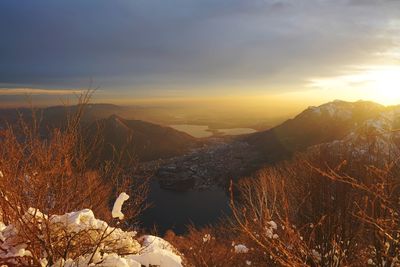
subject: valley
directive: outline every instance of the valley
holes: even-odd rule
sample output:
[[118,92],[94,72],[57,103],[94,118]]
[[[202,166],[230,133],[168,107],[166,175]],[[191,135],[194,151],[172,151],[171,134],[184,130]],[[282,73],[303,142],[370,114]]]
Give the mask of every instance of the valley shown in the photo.
[[[317,107],[311,107],[292,119],[270,130],[239,136],[212,137],[204,139],[203,145],[177,157],[143,163],[142,167],[149,173],[153,173],[150,190],[149,201],[153,204],[152,208],[145,212],[143,219],[144,225],[149,229],[158,224],[158,230],[163,233],[167,229],[172,229],[177,233],[184,233],[187,225],[192,223],[200,227],[217,222],[220,217],[229,212],[229,194],[227,190],[227,186],[230,180],[234,181],[251,175],[267,166],[290,158],[292,154],[301,153],[308,155],[322,153],[327,155],[333,152],[332,156],[342,153],[353,153],[355,158],[366,160],[365,156],[369,157],[372,150],[370,143],[372,139],[377,139],[378,151],[387,157],[388,153],[399,156],[398,147],[392,143],[398,138],[396,133],[391,133],[391,129],[397,127],[399,113],[395,107],[385,108],[377,104],[366,102],[357,102],[353,103],[337,101]],[[374,132],[381,134],[367,138],[364,136]],[[164,216],[167,209],[172,217]],[[342,157],[350,158],[348,154]]]
[[195,149],[184,155],[163,160],[148,162],[142,164],[143,168],[149,171],[153,170],[154,174],[154,179],[157,179],[163,188],[175,190],[179,191],[184,190],[203,190],[212,188],[218,186],[225,187],[231,179],[235,180],[239,178],[250,174],[261,167],[262,163],[262,156],[259,150],[256,149],[240,138],[236,137],[215,137],[207,140],[202,147]]
[[228,185],[231,180],[236,181],[242,177],[244,177],[261,168],[263,164],[261,152],[240,138],[232,136],[228,137],[218,137],[208,138],[202,147],[195,149],[184,155],[167,159],[148,162],[141,164],[142,173],[152,173],[148,201],[151,205],[149,209],[145,211],[142,217],[143,226],[147,229],[156,228],[159,233],[163,233],[167,230],[172,230],[176,233],[181,234],[187,232],[187,226],[193,224],[199,227],[218,222],[221,217],[230,213]]
[[[335,101],[316,107],[310,107],[294,117],[270,129],[256,132],[249,128],[229,128],[231,132],[205,124],[173,124],[172,127],[134,119],[127,119],[120,115],[123,108],[113,105],[90,105],[82,123],[82,129],[89,127],[88,137],[93,137],[96,130],[103,143],[97,156],[103,160],[113,160],[113,150],[137,157],[139,167],[135,177],[150,177],[150,189],[148,201],[151,207],[141,217],[143,227],[150,230],[155,226],[162,233],[171,228],[178,233],[184,233],[187,225],[192,223],[197,226],[203,226],[218,221],[221,216],[229,211],[229,196],[227,189],[230,181],[250,176],[268,166],[281,162],[298,153],[317,153],[323,148],[326,155],[331,150],[336,154],[348,151],[360,158],[365,151],[372,151],[368,145],[372,139],[377,139],[378,151],[393,154],[397,147],[392,142],[397,140],[397,133],[392,133],[391,128],[398,128],[398,109],[394,107],[385,107],[375,103],[362,101],[356,102]],[[42,111],[43,124],[50,128],[60,124],[65,119],[66,107],[50,107]],[[0,115],[5,120],[15,122],[17,117],[14,110],[1,110]],[[375,132],[380,135],[365,138],[365,133],[370,134]],[[29,118],[29,110],[23,110],[24,118]],[[67,109],[72,112],[76,108],[72,106]],[[166,209],[171,216],[165,216]],[[221,133],[233,133],[228,136]]]
[[185,132],[190,135],[197,138],[203,138],[220,136],[231,135],[238,135],[249,134],[257,132],[258,131],[252,128],[225,128],[227,129],[211,128],[210,126],[204,125],[179,124],[176,125],[168,125],[172,128],[176,129],[176,130]]

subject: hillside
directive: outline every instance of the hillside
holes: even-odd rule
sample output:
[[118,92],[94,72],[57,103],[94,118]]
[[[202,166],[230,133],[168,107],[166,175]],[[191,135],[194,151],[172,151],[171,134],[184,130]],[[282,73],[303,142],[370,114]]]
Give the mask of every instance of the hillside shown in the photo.
[[[89,138],[96,136],[101,140],[104,145],[102,149],[101,159],[111,159],[113,155],[113,148],[118,153],[123,149],[130,154],[142,161],[154,160],[182,155],[201,144],[193,137],[183,132],[178,131],[172,128],[159,125],[152,123],[139,120],[127,120],[115,114],[123,113],[127,113],[129,109],[119,106],[108,104],[89,104],[85,107],[81,122],[81,127]],[[49,131],[58,127],[64,127],[67,121],[67,116],[75,114],[78,110],[78,106],[55,106],[36,110],[37,119],[40,123],[41,134],[44,138],[49,135]],[[8,123],[16,126],[20,117],[29,124],[32,120],[32,110],[27,108],[20,109],[0,109],[0,129]]]
[[100,136],[104,142],[104,147],[102,155],[105,159],[110,159],[114,148],[117,152],[123,150],[143,161],[155,160],[163,158],[168,158],[181,155],[200,145],[199,141],[193,137],[185,133],[166,127],[151,123],[138,120],[126,120],[116,115],[112,115],[106,119],[99,120],[92,124],[92,129],[100,129]]
[[275,162],[286,158],[295,152],[303,151],[307,148],[314,145],[330,142],[336,140],[340,140],[344,138],[361,125],[367,121],[372,119],[388,109],[381,105],[371,102],[360,101],[356,102],[335,101],[316,107],[311,107],[301,113],[294,118],[287,121],[280,125],[269,130],[249,135],[246,139],[249,143],[260,149],[265,154],[265,159],[269,162]]
[[357,151],[368,151],[367,143],[369,144],[372,140],[365,137],[367,133],[387,131],[387,134],[377,136],[380,146],[391,147],[391,151],[395,151],[391,130],[397,127],[399,120],[396,116],[397,107],[387,107],[371,102],[358,101],[354,102],[335,101],[316,107],[310,107],[295,117],[269,130],[228,139],[220,139],[215,143],[209,142],[204,149],[199,149],[181,157],[174,158],[165,162],[157,163],[156,176],[160,183],[170,188],[209,188],[215,185],[226,185],[230,179],[238,179],[260,170],[266,165],[277,163],[290,158],[293,154],[313,150],[322,149],[327,153],[353,153],[357,155]]
[[397,158],[400,154],[400,134],[399,130],[400,122],[400,106],[394,106],[385,109],[385,110],[372,118],[366,120],[352,129],[347,135],[340,139],[314,146],[310,148],[310,150],[321,149],[326,152],[362,162],[366,162],[387,163]]

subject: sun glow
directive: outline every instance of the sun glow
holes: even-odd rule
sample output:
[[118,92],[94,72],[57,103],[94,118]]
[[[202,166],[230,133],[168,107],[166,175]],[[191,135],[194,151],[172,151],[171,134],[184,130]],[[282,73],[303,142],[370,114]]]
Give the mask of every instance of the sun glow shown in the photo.
[[309,82],[311,87],[329,90],[334,94],[345,98],[371,100],[387,105],[400,104],[400,66],[394,65],[389,66],[380,66],[358,67],[350,74],[343,75],[329,78],[313,79]]

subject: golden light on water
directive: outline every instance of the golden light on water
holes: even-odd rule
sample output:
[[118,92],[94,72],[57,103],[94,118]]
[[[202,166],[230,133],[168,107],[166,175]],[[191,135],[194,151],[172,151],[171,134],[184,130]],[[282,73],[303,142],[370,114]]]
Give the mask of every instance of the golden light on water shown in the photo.
[[309,86],[331,92],[338,97],[347,98],[352,100],[356,99],[371,100],[387,105],[391,105],[400,104],[400,66],[396,65],[390,65],[386,66],[378,66],[358,67],[352,73],[328,78],[311,79]]

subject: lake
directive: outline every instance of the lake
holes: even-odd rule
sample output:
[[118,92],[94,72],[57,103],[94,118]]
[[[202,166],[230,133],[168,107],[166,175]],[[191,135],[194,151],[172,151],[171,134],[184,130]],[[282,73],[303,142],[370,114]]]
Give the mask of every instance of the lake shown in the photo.
[[[156,180],[150,181],[150,191],[148,197],[148,202],[153,204],[143,214],[141,218],[142,225],[148,230],[152,230],[155,225],[160,235],[164,234],[166,230],[171,229],[177,234],[181,234],[185,232],[188,225],[193,224],[197,227],[200,227],[215,223],[225,214],[230,214],[229,200],[229,196],[223,188],[216,188],[199,191],[174,191],[161,188]],[[180,125],[171,125],[171,127],[189,134],[198,138],[204,138],[211,137],[217,130],[210,131],[209,127],[204,125],[197,125],[184,124]],[[246,134],[256,132],[254,129],[246,128],[233,128],[231,129],[218,129],[217,134],[226,135],[233,135]]]
[[218,132],[222,133],[224,135],[236,135],[249,134],[257,132],[256,130],[249,128],[233,128],[229,129],[218,129]]
[[249,128],[241,128],[219,129],[210,129],[209,126],[203,125],[202,125],[181,124],[177,125],[171,125],[169,126],[175,129],[186,133],[194,137],[199,138],[205,138],[210,137],[214,135],[214,133],[218,133],[220,135],[237,135],[254,133],[257,131],[256,130]]
[[194,137],[199,138],[203,138],[210,137],[214,134],[210,131],[209,130],[208,132],[209,128],[208,126],[196,125],[183,124],[179,125],[171,125],[169,126],[179,131],[185,132],[186,133]]
[[145,228],[151,230],[155,224],[159,234],[164,234],[166,230],[170,229],[179,234],[185,233],[187,225],[194,224],[198,227],[205,226],[209,224],[218,222],[219,218],[225,214],[229,214],[230,210],[229,205],[229,198],[225,191],[221,188],[212,189],[201,191],[191,191],[181,192],[162,189],[156,181],[150,182],[150,190],[148,200],[153,205],[143,213],[141,220]]

